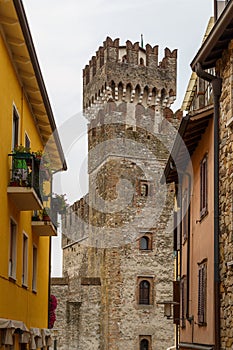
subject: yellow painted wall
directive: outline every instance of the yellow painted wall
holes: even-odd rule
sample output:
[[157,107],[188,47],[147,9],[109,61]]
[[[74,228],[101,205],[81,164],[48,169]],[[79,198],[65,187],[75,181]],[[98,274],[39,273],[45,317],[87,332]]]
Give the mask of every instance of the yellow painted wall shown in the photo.
[[[0,86],[0,151],[1,167],[0,200],[1,205],[0,218],[1,226],[0,237],[0,318],[8,318],[23,321],[29,327],[47,328],[48,304],[49,255],[49,237],[38,237],[32,233],[31,222],[31,212],[22,212],[18,211],[14,204],[8,197],[7,192],[7,188],[10,176],[9,170],[10,162],[8,155],[11,151],[12,143],[12,125],[13,105],[15,105],[20,117],[19,143],[24,144],[24,136],[26,130],[31,142],[31,150],[36,151],[43,148],[38,131],[30,111],[29,105],[18,80],[9,55],[2,37],[0,37],[0,69],[1,73]],[[9,246],[10,228],[10,216],[16,221],[18,226],[17,235],[17,269],[15,282],[9,280],[8,275]],[[28,236],[28,289],[22,287],[22,263],[23,241],[23,230]],[[37,293],[32,292],[32,255],[33,243],[38,247],[38,264]]]

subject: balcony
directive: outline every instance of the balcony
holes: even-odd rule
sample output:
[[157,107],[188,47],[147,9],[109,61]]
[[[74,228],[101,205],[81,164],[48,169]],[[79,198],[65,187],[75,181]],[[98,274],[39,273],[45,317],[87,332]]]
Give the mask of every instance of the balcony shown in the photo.
[[43,208],[42,200],[39,188],[39,164],[36,160],[33,154],[25,152],[18,152],[7,155],[12,158],[11,161],[12,166],[11,167],[10,182],[7,191],[9,197],[20,211],[38,210]]
[[57,223],[56,226],[53,219],[53,222],[47,212],[50,210],[48,208],[44,208],[43,211],[34,211],[31,222],[32,228],[33,233],[34,233],[40,236],[57,236]]
[[33,233],[34,233],[40,236],[57,236],[57,231],[55,227],[52,222],[53,221],[33,221],[31,222],[32,228]]

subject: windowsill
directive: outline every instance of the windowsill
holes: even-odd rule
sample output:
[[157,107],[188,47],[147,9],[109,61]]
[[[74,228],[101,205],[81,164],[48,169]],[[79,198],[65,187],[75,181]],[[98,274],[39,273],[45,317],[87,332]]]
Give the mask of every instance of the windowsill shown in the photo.
[[152,252],[152,249],[140,249],[138,250],[142,253],[148,253]]
[[146,304],[137,304],[136,307],[136,309],[151,309],[155,306],[150,304],[148,304],[150,305]]
[[22,288],[27,289],[28,289],[28,285],[23,283],[22,284]]
[[208,214],[208,210],[207,210],[200,216],[200,220],[197,222],[201,223],[205,218]]
[[33,294],[37,294],[37,290],[33,289],[32,292]]
[[10,276],[9,277],[9,281],[13,283],[16,283],[16,277]]
[[204,323],[197,323],[199,327],[206,327],[207,326],[207,322],[202,322]]

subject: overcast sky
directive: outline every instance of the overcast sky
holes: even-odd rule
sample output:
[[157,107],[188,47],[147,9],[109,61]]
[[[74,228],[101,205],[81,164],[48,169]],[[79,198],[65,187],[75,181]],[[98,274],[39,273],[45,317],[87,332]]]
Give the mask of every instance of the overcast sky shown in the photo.
[[[200,46],[209,19],[213,14],[213,0],[120,0],[116,1],[104,0],[39,0],[23,0],[33,39],[57,125],[60,127],[60,132],[63,143],[63,132],[69,122],[73,118],[77,119],[78,135],[77,141],[72,140],[72,145],[67,146],[67,132],[64,141],[64,146],[69,170],[60,178],[58,187],[62,193],[66,193],[70,203],[79,198],[87,189],[87,176],[85,176],[87,147],[85,133],[86,123],[82,115],[82,70],[108,35],[113,39],[120,38],[120,44],[124,45],[127,39],[133,42],[140,41],[141,34],[143,34],[144,46],[148,43],[152,46],[159,45],[159,55],[161,59],[167,46],[170,50],[178,49],[177,101],[171,107],[175,111],[181,107],[182,102],[191,72],[190,63]],[[58,276],[60,269],[59,264],[53,268],[53,274]],[[79,165],[81,170],[74,169],[74,159],[76,159],[75,166]]]

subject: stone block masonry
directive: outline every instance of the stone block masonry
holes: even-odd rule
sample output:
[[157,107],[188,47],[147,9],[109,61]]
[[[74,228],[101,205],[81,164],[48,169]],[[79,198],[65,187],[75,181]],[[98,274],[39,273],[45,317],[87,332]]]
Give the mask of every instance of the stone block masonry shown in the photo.
[[162,300],[172,300],[172,285],[174,269],[172,231],[173,188],[161,185],[160,181],[163,169],[169,154],[169,147],[173,142],[175,128],[179,123],[180,113],[174,114],[169,107],[175,98],[176,86],[176,50],[165,49],[165,57],[158,65],[158,47],[146,45],[146,49],[141,48],[138,43],[133,44],[128,40],[125,46],[119,46],[119,39],[113,40],[108,37],[83,71],[83,100],[84,112],[89,121],[88,130],[88,151],[89,193],[70,207],[64,216],[62,224],[63,240],[63,275],[68,278],[68,282],[64,287],[53,281],[52,292],[62,300],[56,326],[60,328],[59,324],[68,331],[59,333],[59,349],[100,350],[140,349],[140,342],[148,340],[148,350],[163,349],[173,345],[174,331],[172,322],[164,319],[162,306],[156,303]]

